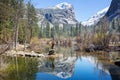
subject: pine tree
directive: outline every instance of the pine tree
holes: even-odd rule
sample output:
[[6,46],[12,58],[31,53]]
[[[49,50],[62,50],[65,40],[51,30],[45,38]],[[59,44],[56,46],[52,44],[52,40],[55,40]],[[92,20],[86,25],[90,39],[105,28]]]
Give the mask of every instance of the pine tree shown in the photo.
[[[36,16],[36,12],[34,6],[30,3],[32,2],[28,1],[27,8],[27,12],[28,14],[27,15],[28,19],[28,23],[30,31],[30,39],[35,36],[38,36],[38,33],[39,34],[37,30],[39,30],[38,28],[39,28],[37,24],[37,20],[38,21]],[[36,33],[35,31],[37,31],[37,33],[37,35],[34,33]]]
[[46,37],[49,38],[50,38],[50,34],[51,36],[50,32],[51,28],[50,30],[50,24],[51,23],[47,22],[46,31]]

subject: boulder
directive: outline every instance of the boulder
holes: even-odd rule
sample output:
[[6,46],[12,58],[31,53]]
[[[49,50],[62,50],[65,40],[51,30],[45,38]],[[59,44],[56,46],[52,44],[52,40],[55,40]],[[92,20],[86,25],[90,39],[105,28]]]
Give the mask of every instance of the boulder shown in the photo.
[[55,51],[52,49],[51,49],[48,54],[49,55],[53,55]]
[[94,44],[90,44],[85,50],[87,52],[94,52],[95,46]]
[[120,67],[120,60],[117,60],[113,63],[116,63],[114,64]]

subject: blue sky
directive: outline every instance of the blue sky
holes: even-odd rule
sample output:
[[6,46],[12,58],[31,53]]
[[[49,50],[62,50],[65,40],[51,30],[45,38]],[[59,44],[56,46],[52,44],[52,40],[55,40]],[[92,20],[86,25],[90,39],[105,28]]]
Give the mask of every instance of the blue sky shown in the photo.
[[112,0],[31,0],[31,1],[34,5],[36,8],[46,8],[50,6],[54,6],[55,5],[63,2],[67,2],[73,5],[75,10],[76,19],[79,21],[84,21],[88,19],[89,17],[93,15],[97,12],[109,6],[110,6],[110,4]]

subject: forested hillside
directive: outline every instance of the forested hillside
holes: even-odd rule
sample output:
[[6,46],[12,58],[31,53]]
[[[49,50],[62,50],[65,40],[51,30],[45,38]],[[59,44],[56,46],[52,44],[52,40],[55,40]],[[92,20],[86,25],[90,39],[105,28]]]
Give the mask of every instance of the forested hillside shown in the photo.
[[18,43],[23,43],[21,44],[28,42],[26,43],[30,43],[30,41],[32,38],[33,37],[38,37],[39,33],[39,28],[37,24],[37,20],[38,22],[36,15],[35,9],[33,5],[32,5],[30,1],[29,1],[25,3],[24,0],[1,0],[0,3],[0,44],[7,43],[12,43],[13,47],[16,47],[17,42]]

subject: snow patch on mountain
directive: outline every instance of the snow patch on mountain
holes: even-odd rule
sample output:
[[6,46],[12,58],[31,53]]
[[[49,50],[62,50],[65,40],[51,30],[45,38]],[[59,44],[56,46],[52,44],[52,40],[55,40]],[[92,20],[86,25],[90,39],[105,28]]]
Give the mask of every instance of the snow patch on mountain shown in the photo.
[[61,3],[51,7],[48,7],[48,9],[69,9],[74,7],[70,4],[66,2],[62,2],[64,3]]
[[107,7],[102,10],[98,12],[87,20],[88,21],[84,21],[83,20],[82,25],[87,26],[91,26],[97,24],[100,19],[101,18],[105,15],[109,8],[110,7]]

